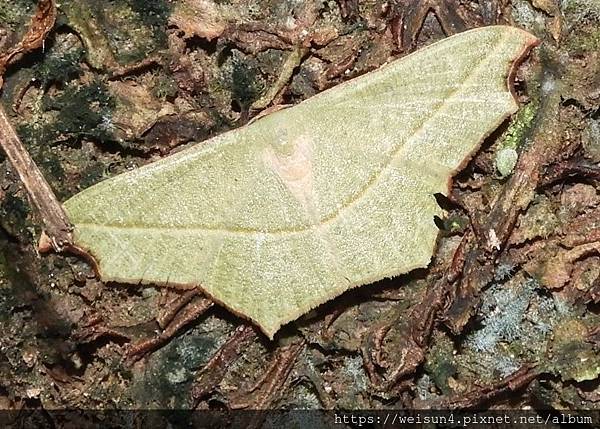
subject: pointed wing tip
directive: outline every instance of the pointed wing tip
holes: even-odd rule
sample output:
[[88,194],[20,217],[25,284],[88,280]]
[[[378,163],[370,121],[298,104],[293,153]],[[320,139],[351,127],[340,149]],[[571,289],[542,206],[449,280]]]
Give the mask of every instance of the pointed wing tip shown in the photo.
[[479,31],[483,30],[494,31],[498,31],[498,30],[506,32],[511,32],[515,34],[518,34],[526,40],[533,41],[540,41],[537,37],[530,32],[522,28],[514,26],[508,25],[491,25],[493,26],[478,27],[467,31]]
[[[491,26],[478,27],[465,31],[464,33],[475,32],[473,33],[482,32],[503,33],[507,35],[510,34],[520,39],[524,48],[522,52],[516,58],[518,59],[525,56],[533,48],[539,45],[542,41],[538,37],[526,30],[519,27],[504,25],[493,25]],[[453,37],[458,36],[463,33],[459,33]]]
[[522,37],[524,46],[527,52],[534,47],[539,45],[542,41],[538,37],[526,30],[516,27],[503,26],[509,28],[516,34]]

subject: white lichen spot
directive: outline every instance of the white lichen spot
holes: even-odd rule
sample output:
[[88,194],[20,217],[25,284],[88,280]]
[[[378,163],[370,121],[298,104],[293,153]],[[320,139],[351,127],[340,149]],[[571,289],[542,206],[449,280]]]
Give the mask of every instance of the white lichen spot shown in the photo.
[[183,368],[179,368],[167,373],[167,379],[170,383],[175,384],[179,384],[185,382],[187,379],[187,373],[185,369]]
[[501,247],[501,243],[497,236],[497,235],[494,229],[490,229],[489,233],[488,234],[488,240],[490,247],[491,247],[499,251]]
[[549,75],[546,76],[545,75],[541,86],[541,95],[543,96],[547,95],[551,93],[555,90],[556,86],[556,83],[554,78]]
[[514,265],[505,263],[500,263],[497,267],[494,275],[494,279],[497,281],[504,281],[510,278],[511,278],[514,273],[516,268]]
[[348,357],[345,361],[345,365],[347,372],[352,378],[356,383],[356,387],[358,391],[368,391],[368,385],[366,377],[364,371],[362,358],[358,357]]
[[111,116],[107,115],[103,115],[100,123],[97,127],[105,131],[111,131],[115,129],[115,126],[111,117]]

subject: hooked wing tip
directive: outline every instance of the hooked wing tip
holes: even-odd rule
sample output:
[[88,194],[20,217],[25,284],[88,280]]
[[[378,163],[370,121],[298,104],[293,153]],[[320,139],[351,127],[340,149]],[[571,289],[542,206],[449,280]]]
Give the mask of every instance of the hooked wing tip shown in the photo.
[[[256,254],[255,247],[250,240],[246,240],[247,236],[253,232],[243,231],[244,241],[238,247],[230,248],[223,256],[234,255],[222,265],[223,271],[232,275],[222,276],[215,280],[212,275],[205,274],[206,283],[211,288],[205,288],[198,272],[189,267],[205,265],[210,266],[215,266],[214,260],[208,257],[220,255],[223,247],[221,241],[214,239],[215,234],[224,234],[231,238],[235,231],[223,232],[215,228],[205,228],[201,225],[194,228],[181,230],[181,226],[172,224],[160,225],[150,232],[139,226],[140,218],[147,215],[138,204],[133,204],[134,208],[131,222],[128,224],[119,218],[114,221],[114,225],[109,224],[107,220],[97,220],[100,216],[100,212],[107,216],[117,214],[121,216],[118,203],[123,203],[122,207],[131,207],[134,200],[132,196],[134,179],[139,179],[135,184],[140,189],[140,195],[151,194],[142,185],[150,176],[154,177],[164,174],[165,168],[160,169],[147,167],[142,175],[138,172],[129,173],[128,180],[115,180],[98,185],[95,191],[82,193],[69,204],[69,215],[76,227],[75,236],[77,247],[70,250],[81,250],[85,249],[102,268],[103,273],[96,267],[103,280],[111,280],[128,283],[138,283],[143,273],[144,281],[159,285],[165,285],[163,272],[157,269],[162,267],[171,272],[174,261],[186,273],[179,276],[182,286],[202,288],[209,297],[232,312],[254,323],[271,340],[284,324],[296,319],[317,306],[334,298],[350,288],[370,283],[390,275],[397,275],[408,272],[415,268],[423,267],[423,260],[419,259],[419,264],[415,265],[416,250],[407,246],[403,252],[412,254],[411,259],[402,260],[401,252],[403,245],[401,240],[405,227],[396,223],[386,224],[375,224],[374,232],[383,232],[387,235],[396,234],[394,240],[369,241],[371,235],[376,236],[376,234],[367,234],[363,240],[362,235],[358,238],[351,240],[346,240],[345,233],[354,234],[358,237],[360,231],[356,232],[353,224],[348,226],[344,223],[340,223],[335,231],[331,233],[332,237],[344,238],[340,242],[339,246],[346,246],[347,261],[344,266],[344,270],[358,270],[361,266],[358,256],[354,259],[355,254],[354,249],[359,248],[360,258],[371,260],[378,263],[383,258],[390,263],[377,265],[382,267],[373,273],[370,265],[354,276],[354,280],[347,285],[326,290],[319,285],[327,284],[310,270],[299,272],[304,276],[300,280],[309,279],[317,290],[324,289],[319,295],[313,294],[309,301],[306,295],[306,282],[300,281],[295,282],[290,273],[291,267],[297,262],[298,270],[313,267],[313,260],[307,257],[302,260],[305,265],[301,265],[298,261],[290,257],[284,259],[283,254],[298,255],[294,251],[301,246],[291,246],[292,241],[288,238],[280,244],[272,246],[269,254],[261,253],[262,258],[253,258]],[[532,48],[540,43],[536,37],[525,31],[513,27],[501,26],[491,28],[471,30],[465,33],[480,31],[486,40],[497,39],[496,34],[502,40],[509,41],[506,52],[502,59],[502,63],[497,62],[497,57],[492,58],[498,66],[498,73],[493,75],[495,88],[503,93],[503,100],[509,99],[508,90],[515,96],[513,83],[517,68]],[[478,148],[481,141],[480,137],[488,135],[493,129],[490,124],[477,132],[477,139],[464,141],[462,134],[455,139],[461,144],[461,153],[468,151],[467,160]],[[209,200],[200,198],[210,194],[211,189],[208,185],[226,182],[222,175],[213,181],[206,181],[207,185],[202,190],[194,193],[196,197],[180,207],[197,209],[199,204]],[[153,198],[141,200],[148,202],[145,211],[152,210],[156,206],[164,205],[165,209],[158,212],[167,214],[174,205],[169,198],[163,198],[164,202],[158,201],[160,197],[153,193]],[[282,305],[286,298],[279,287],[278,281],[294,288],[297,293],[289,293],[288,302],[294,303],[299,296],[307,300],[298,304],[297,310],[289,311],[290,305]],[[191,148],[186,151],[159,161],[163,167],[170,162],[174,165],[174,158],[178,163],[189,162],[193,159],[188,155],[197,149]],[[381,222],[393,217],[391,214],[396,207],[375,205],[379,200],[374,199],[371,208],[373,212],[384,212],[389,214],[381,217]],[[428,240],[423,239],[423,234],[419,235],[418,239],[421,243],[427,241],[427,262],[432,253],[436,230],[432,232],[427,228]],[[269,305],[256,305],[257,300],[264,299],[266,295],[256,294],[256,285],[265,287],[269,286],[272,293],[264,302]],[[504,120],[515,110],[517,105],[513,103],[514,110],[511,112],[511,106],[508,102],[504,111],[492,118],[496,125],[501,125],[497,121]],[[461,34],[452,37],[455,42],[460,42],[465,51],[470,51],[473,57],[480,61],[479,57],[474,55],[471,49],[471,38],[460,40]],[[269,188],[260,189],[262,182],[249,180],[252,186],[247,193],[257,189],[261,192],[261,198],[268,194]],[[241,278],[241,274],[249,264],[254,264],[256,268],[253,272],[257,276]],[[363,79],[349,82],[344,84],[346,89],[361,82],[370,82]],[[154,278],[143,269],[136,271],[138,266],[143,267],[152,266]],[[217,141],[213,143],[212,152],[216,152],[225,146]],[[198,209],[199,216],[210,212],[215,207],[211,205],[202,210]],[[238,301],[232,300],[231,290],[238,291],[242,297]],[[224,158],[227,162],[222,170],[230,171],[235,164]],[[172,182],[182,186],[178,180],[189,176],[176,176],[177,181],[173,181],[173,176],[165,176]],[[460,128],[450,123],[450,130],[459,135]],[[227,192],[241,190],[240,184],[236,183]],[[169,288],[177,285],[177,281],[169,277],[168,284]],[[205,244],[211,242],[214,246],[212,253],[206,250]],[[220,290],[222,279],[226,279],[227,291]],[[313,248],[302,249],[307,254],[318,254]],[[330,269],[329,265],[323,262],[323,272],[335,271]],[[364,210],[360,212],[356,210],[356,219],[363,219]],[[230,136],[236,136],[248,129],[230,132]],[[157,252],[161,248],[171,252],[171,256]],[[121,256],[122,250],[126,250],[129,259],[125,260]],[[248,158],[233,158],[245,161],[263,158],[257,157]],[[173,217],[187,213],[184,209],[180,209]],[[401,208],[401,198],[393,198],[393,194],[388,200],[398,201]],[[194,229],[197,239],[192,240],[190,229]],[[117,194],[122,196],[118,201],[109,198]],[[43,236],[40,240],[40,246],[48,244]],[[267,270],[267,260],[273,270],[264,275]],[[312,104],[304,104],[304,110],[316,103],[313,99]],[[231,206],[226,206],[225,214],[231,213]],[[176,195],[181,196],[182,193],[173,192],[165,196]],[[205,162],[199,157],[195,157],[194,162]],[[248,290],[240,289],[243,284],[249,285]],[[261,126],[268,127],[270,123],[261,122]],[[503,87],[503,81],[507,77],[507,87]],[[433,223],[426,219],[429,226],[434,229]],[[416,130],[423,129],[423,123],[418,127],[414,126]],[[190,244],[186,246],[182,245],[187,238]],[[143,252],[146,252],[143,263],[137,264],[144,256]],[[327,92],[331,95],[336,89],[332,88]],[[253,145],[244,142],[245,149]],[[324,93],[318,96],[321,100],[325,99]],[[423,218],[423,213],[418,213],[414,215]],[[248,209],[262,207],[256,204]],[[299,112],[291,108],[286,112]],[[398,207],[398,214],[405,213]],[[251,217],[251,213],[244,213],[245,216]],[[384,129],[374,131],[391,132]],[[256,146],[259,150],[263,150],[263,146]],[[174,229],[169,236],[169,228]],[[268,279],[261,283],[257,281],[263,279]],[[427,136],[427,133],[421,133],[420,136]],[[301,243],[299,239],[292,244]],[[205,258],[197,257],[203,253]],[[167,247],[166,243],[170,243],[172,247]],[[390,267],[394,269],[393,273],[389,271]],[[359,140],[364,145],[366,140]],[[195,190],[199,188],[194,182]],[[428,211],[424,217],[430,216]],[[477,124],[482,121],[472,121]],[[104,240],[107,236],[113,238]],[[430,126],[431,131],[436,127]],[[464,160],[462,154],[459,159]],[[290,251],[286,253],[281,250],[286,250]],[[322,247],[313,247],[318,250]],[[280,275],[277,279],[274,274]],[[259,165],[264,168],[264,163]],[[128,233],[128,228],[133,231]],[[332,279],[337,281],[332,274]],[[474,112],[486,110],[480,109]],[[276,265],[274,261],[280,261]],[[414,198],[412,193],[409,197]],[[418,57],[413,56],[413,60]],[[94,225],[90,224],[93,220]]]

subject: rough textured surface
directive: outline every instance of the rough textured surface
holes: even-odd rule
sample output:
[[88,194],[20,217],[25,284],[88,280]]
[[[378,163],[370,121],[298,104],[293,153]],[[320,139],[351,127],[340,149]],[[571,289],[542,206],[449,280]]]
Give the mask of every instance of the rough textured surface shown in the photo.
[[[293,104],[452,34],[454,30],[501,23],[521,27],[543,40],[519,69],[514,82],[520,110],[490,135],[454,181],[449,202],[439,198],[446,213],[436,224],[442,229],[430,267],[346,292],[283,328],[272,342],[218,304],[133,364],[127,358],[131,348],[172,331],[182,321],[176,305],[194,291],[100,281],[83,258],[36,252],[41,225],[13,168],[0,154],[0,406],[39,420],[18,427],[60,427],[61,421],[48,421],[52,409],[189,408],[227,410],[244,403],[268,403],[270,408],[390,409],[459,408],[533,409],[554,411],[600,409],[600,377],[596,377],[600,352],[600,255],[588,245],[600,241],[600,78],[600,5],[597,0],[472,0],[323,0],[113,0],[106,2],[64,0],[58,4],[57,25],[45,40],[44,49],[32,52],[6,70],[0,101],[19,135],[61,201],[97,183],[162,158],[186,146],[243,125],[257,113],[248,108],[279,84],[291,51],[309,46],[287,85],[280,87],[273,104]],[[21,40],[35,11],[36,0],[0,1],[0,52],[6,52]],[[447,307],[457,301],[472,314],[467,324],[449,333]],[[509,176],[502,177],[496,167],[497,154],[508,147],[517,150],[518,160]],[[307,343],[290,368],[284,346],[302,339]],[[182,3],[218,10],[218,16],[173,8]],[[486,249],[491,227],[502,246],[491,259]],[[112,415],[122,419],[110,422],[107,414],[103,426],[131,426],[131,413]],[[174,25],[217,30],[205,35],[185,33]],[[163,412],[161,425],[181,426],[179,409],[170,423]],[[421,325],[432,327],[431,336],[421,336]],[[284,384],[272,374],[288,374]],[[208,425],[200,412],[198,426]],[[221,22],[228,28],[217,37]],[[98,425],[96,411],[89,418]]]
[[433,194],[446,193],[450,176],[480,144],[518,106],[506,85],[511,66],[537,41],[534,36],[516,28],[497,26],[468,31],[444,40],[368,74],[331,89],[296,106],[270,114],[245,127],[224,134],[155,163],[98,184],[69,199],[64,205],[75,228],[74,242],[94,256],[103,281],[199,286],[220,303],[255,322],[271,339],[282,325],[350,288],[427,266],[431,257],[438,231],[433,218],[442,214]]

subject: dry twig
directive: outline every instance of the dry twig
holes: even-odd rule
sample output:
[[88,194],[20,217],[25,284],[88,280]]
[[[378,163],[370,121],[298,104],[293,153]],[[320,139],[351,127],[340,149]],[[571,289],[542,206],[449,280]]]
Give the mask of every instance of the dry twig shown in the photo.
[[[44,247],[52,246],[56,251],[60,251],[67,247],[72,245],[71,226],[63,209],[50,186],[18,137],[4,110],[0,105],[0,145],[12,166],[17,173],[27,192],[30,200],[41,218],[45,234],[39,246]],[[28,30],[21,41],[14,47],[0,57],[0,88],[2,84],[2,76],[8,65],[21,55],[40,47],[54,24],[56,17],[56,8],[52,0],[43,0],[39,3],[37,12],[32,19]]]
[[477,387],[467,392],[443,400],[438,404],[428,404],[443,409],[470,409],[484,406],[488,402],[496,398],[513,393],[524,388],[541,374],[534,365],[525,365],[515,372],[492,385]]
[[272,361],[269,367],[254,385],[240,396],[230,402],[231,408],[245,408],[259,410],[267,410],[277,400],[298,356],[306,345],[305,340],[301,338],[290,344],[278,348]]
[[248,325],[240,325],[235,331],[233,335],[224,343],[202,369],[195,383],[191,393],[194,404],[196,404],[213,390],[222,380],[231,364],[239,358],[242,351],[256,336],[256,333],[252,327]]
[[133,345],[127,352],[127,359],[131,362],[138,360],[148,353],[162,346],[172,338],[182,329],[189,324],[197,320],[199,316],[204,313],[213,306],[213,302],[206,298],[199,298],[188,303],[183,307],[183,311],[178,312],[177,316],[173,317],[162,332],[155,337],[145,340]]
[[40,248],[47,248],[50,244],[56,251],[60,251],[72,244],[71,226],[62,207],[48,183],[20,140],[9,121],[4,109],[0,105],[0,145],[12,166],[17,173],[27,192],[31,203],[38,213],[42,221],[45,235],[43,235],[40,244]]

